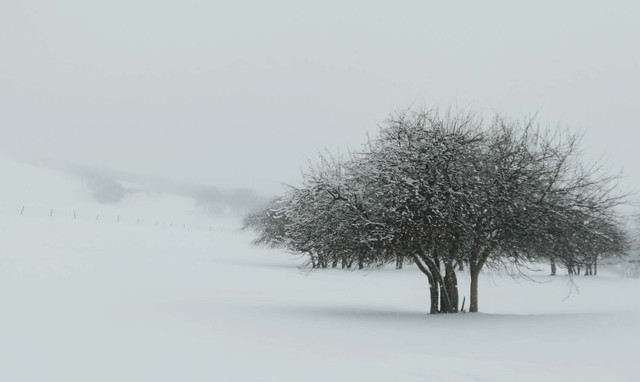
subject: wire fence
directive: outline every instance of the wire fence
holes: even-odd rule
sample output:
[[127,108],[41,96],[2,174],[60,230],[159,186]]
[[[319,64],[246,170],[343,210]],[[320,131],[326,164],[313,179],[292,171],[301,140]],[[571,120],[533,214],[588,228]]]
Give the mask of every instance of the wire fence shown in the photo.
[[162,216],[151,216],[140,213],[121,211],[90,209],[55,207],[46,207],[42,205],[10,205],[0,205],[0,217],[8,218],[61,220],[83,222],[106,223],[145,227],[169,228],[192,231],[235,233],[240,232],[237,223],[233,224],[231,219],[225,219],[217,222],[215,216],[209,217],[198,216],[191,219],[187,217],[173,218]]

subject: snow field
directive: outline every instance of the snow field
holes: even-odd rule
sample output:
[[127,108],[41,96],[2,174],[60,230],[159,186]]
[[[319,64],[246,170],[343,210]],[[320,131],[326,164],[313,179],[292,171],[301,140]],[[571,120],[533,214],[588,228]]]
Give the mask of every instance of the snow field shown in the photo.
[[[64,191],[48,200],[34,193],[32,200],[46,206],[40,214],[20,216],[15,206],[25,203],[16,198],[0,214],[0,381],[497,381],[636,381],[640,370],[637,360],[640,331],[640,280],[603,276],[574,278],[577,290],[566,276],[549,277],[547,268],[527,272],[534,281],[515,280],[503,273],[484,273],[480,285],[480,314],[428,315],[428,285],[423,275],[411,266],[399,271],[388,268],[366,272],[335,270],[307,271],[298,269],[301,260],[279,251],[250,247],[251,233],[238,231],[239,221],[201,216],[186,199],[153,196],[141,202],[128,200],[121,206],[103,207],[81,197],[81,187],[67,179],[33,170],[32,181],[46,174],[53,187]],[[115,221],[48,217],[46,208],[53,203],[69,210],[99,210],[126,216],[150,214],[178,221],[205,222],[218,229],[209,231]],[[461,297],[468,295],[468,278],[460,276]]]

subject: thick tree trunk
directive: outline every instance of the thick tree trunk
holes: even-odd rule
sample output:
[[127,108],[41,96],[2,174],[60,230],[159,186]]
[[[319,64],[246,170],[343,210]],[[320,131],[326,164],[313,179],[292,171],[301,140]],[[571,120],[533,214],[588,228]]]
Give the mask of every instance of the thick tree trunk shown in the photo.
[[426,253],[423,256],[423,260],[433,275],[434,281],[438,284],[440,305],[439,313],[450,313],[455,312],[457,307],[452,304],[449,292],[449,286],[444,279],[440,260],[443,259],[442,263],[446,263],[446,259],[441,256],[440,252],[443,248],[437,245],[434,248],[434,252],[430,255]]
[[452,313],[458,312],[459,296],[457,281],[457,278],[454,267],[451,263],[445,262],[445,272],[446,270],[444,281],[448,297],[449,297],[450,308],[449,312]]
[[550,275],[555,276],[557,271],[557,269],[555,259],[551,259],[551,271]]
[[438,287],[437,283],[433,282],[430,279],[430,314],[437,314],[439,310],[438,311],[439,301],[439,294]]
[[423,260],[431,274],[436,288],[439,292],[439,296],[440,306],[439,312],[447,313],[451,311],[451,305],[448,293],[441,273],[440,272],[439,262],[437,262],[427,256],[423,256]]
[[470,303],[469,312],[478,312],[478,287],[479,269],[471,268],[471,273],[470,271],[471,276],[470,295]]
[[413,255],[414,262],[421,271],[428,278],[430,289],[430,314],[437,314],[438,312],[439,299],[438,288],[438,284],[431,272],[430,269],[425,266],[419,256]]
[[597,275],[597,265],[598,257],[596,254],[596,257],[594,259],[594,265],[593,274],[596,275]]

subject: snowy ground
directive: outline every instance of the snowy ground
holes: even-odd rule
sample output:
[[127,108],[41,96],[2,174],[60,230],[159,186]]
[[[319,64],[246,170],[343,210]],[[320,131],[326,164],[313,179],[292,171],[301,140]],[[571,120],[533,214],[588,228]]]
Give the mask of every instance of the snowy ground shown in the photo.
[[[209,218],[197,212],[190,201],[166,196],[140,196],[121,205],[107,207],[91,202],[82,185],[59,174],[1,161],[2,179],[14,179],[0,190],[0,381],[476,381],[636,381],[640,376],[638,360],[640,335],[640,280],[604,276],[576,278],[577,291],[565,276],[547,277],[548,269],[530,273],[536,282],[512,279],[503,274],[487,274],[482,277],[480,308],[484,313],[441,316],[428,316],[428,290],[424,277],[415,269],[354,272],[331,270],[309,273],[296,268],[301,261],[279,252],[250,247],[250,234],[238,231],[238,220]],[[467,294],[466,278],[462,277],[462,295]]]

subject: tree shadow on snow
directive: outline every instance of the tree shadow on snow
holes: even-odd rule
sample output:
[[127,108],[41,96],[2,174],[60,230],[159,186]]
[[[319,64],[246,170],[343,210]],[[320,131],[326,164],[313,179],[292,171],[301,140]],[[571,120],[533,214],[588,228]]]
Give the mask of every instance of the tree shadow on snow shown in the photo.
[[395,320],[423,320],[430,316],[427,311],[416,311],[398,310],[380,309],[365,307],[331,306],[281,306],[279,307],[273,307],[269,310],[279,313],[284,313],[288,315],[294,315],[314,317],[351,318],[363,319],[382,320],[392,319]]
[[337,306],[272,306],[266,309],[273,313],[314,318],[328,318],[343,319],[386,320],[410,322],[428,322],[432,324],[438,323],[465,322],[471,321],[493,325],[519,325],[523,322],[552,323],[557,322],[585,322],[589,323],[598,322],[607,317],[616,316],[612,313],[604,312],[581,313],[577,312],[557,313],[523,314],[470,313],[466,312],[451,314],[431,314],[426,310],[407,310],[388,308]]

